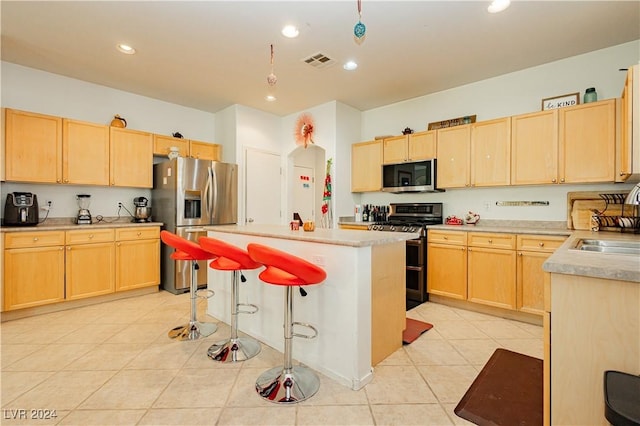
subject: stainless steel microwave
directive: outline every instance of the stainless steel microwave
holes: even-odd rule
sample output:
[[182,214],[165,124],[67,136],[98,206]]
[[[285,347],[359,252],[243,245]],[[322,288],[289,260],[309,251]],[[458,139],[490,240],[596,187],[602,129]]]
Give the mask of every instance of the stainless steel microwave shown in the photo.
[[437,187],[436,159],[430,159],[426,160],[413,162],[406,162],[382,165],[382,190],[388,192],[396,193],[419,192],[433,192],[440,191]]

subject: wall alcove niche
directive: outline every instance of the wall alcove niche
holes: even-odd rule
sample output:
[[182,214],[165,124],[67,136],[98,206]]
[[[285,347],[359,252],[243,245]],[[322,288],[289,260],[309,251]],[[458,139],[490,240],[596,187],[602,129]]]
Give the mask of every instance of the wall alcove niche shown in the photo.
[[314,220],[319,227],[322,217],[321,210],[325,172],[325,149],[314,144],[310,144],[306,148],[299,146],[289,153],[287,164],[287,182],[286,187],[288,203],[287,208],[286,224],[293,218],[293,213],[298,212],[303,220]]

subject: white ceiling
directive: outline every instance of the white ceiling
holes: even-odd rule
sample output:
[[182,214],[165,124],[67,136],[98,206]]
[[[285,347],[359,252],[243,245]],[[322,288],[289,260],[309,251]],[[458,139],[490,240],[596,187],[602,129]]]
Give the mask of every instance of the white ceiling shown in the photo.
[[[111,1],[3,1],[1,7],[2,60],[214,113],[232,104],[240,104],[284,116],[333,100],[339,101],[362,111],[572,56],[640,39],[640,1],[514,1],[509,9],[499,14],[490,14],[486,11],[489,1],[388,1],[362,0],[362,20],[367,29],[365,41],[360,45],[354,42],[353,29],[358,20],[357,1],[151,1],[133,2]],[[276,102],[268,103],[264,98],[270,89],[265,79],[270,72],[270,43],[275,47]],[[319,51],[336,60],[336,65],[319,70],[306,64],[301,60]],[[286,23],[296,24],[301,30],[298,39],[286,39],[279,32]],[[123,55],[114,48],[117,43],[132,44],[139,52],[134,56]],[[342,64],[348,60],[357,60],[360,68],[351,72],[343,71]],[[613,70],[630,65],[612,63]]]

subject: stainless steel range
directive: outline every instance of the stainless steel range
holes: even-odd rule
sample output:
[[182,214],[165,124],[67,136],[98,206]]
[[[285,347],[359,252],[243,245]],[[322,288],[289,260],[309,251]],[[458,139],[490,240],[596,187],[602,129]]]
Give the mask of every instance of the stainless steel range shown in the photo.
[[407,309],[428,300],[427,287],[427,225],[443,224],[442,203],[397,203],[390,205],[390,211],[387,221],[374,223],[369,226],[370,231],[412,232],[421,234],[419,238],[406,241],[406,289]]

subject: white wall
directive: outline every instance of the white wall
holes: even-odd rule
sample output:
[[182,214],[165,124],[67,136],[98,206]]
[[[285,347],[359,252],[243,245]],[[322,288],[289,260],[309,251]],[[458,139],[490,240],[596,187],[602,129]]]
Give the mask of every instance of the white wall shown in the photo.
[[[361,141],[373,139],[377,135],[399,135],[407,125],[416,131],[426,130],[429,122],[476,114],[479,121],[541,110],[541,99],[568,93],[579,92],[582,96],[586,88],[595,86],[600,100],[619,97],[624,85],[625,73],[617,70],[637,63],[640,59],[640,40],[561,60],[441,92],[363,112],[362,121]],[[484,218],[496,219],[549,220],[566,220],[566,192],[598,190],[614,192],[630,188],[632,184],[611,184],[607,185],[552,185],[532,187],[478,188],[449,190],[445,193],[404,195],[373,193],[352,196],[352,202],[363,204],[386,204],[392,202],[444,202],[444,216],[454,214],[461,217],[469,210],[477,212]],[[497,207],[494,202],[516,200],[549,201],[549,207]]]
[[[215,115],[210,113],[169,103],[58,75],[5,62],[1,62],[1,103],[3,107],[11,108],[99,123],[109,124],[115,114],[119,114],[127,120],[128,128],[169,135],[177,130],[187,138],[220,143],[223,145],[223,156],[227,150],[223,142],[215,139]],[[77,213],[76,194],[87,193],[92,194],[91,212],[93,216],[116,216],[118,202],[123,202],[132,212],[134,196],[144,196],[150,199],[150,190],[145,189],[63,185],[37,185],[18,183],[3,183],[0,189],[1,200],[5,201],[7,192],[24,191],[37,193],[39,203],[43,204],[47,200],[53,201],[53,208],[49,217],[74,217]]]

